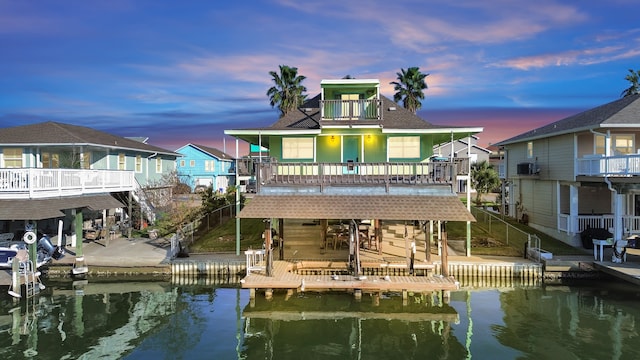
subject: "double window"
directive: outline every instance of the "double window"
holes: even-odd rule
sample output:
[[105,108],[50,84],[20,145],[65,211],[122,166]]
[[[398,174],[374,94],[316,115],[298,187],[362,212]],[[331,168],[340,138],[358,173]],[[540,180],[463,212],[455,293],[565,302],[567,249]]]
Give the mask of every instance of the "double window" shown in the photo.
[[314,139],[310,137],[306,138],[282,138],[282,159],[314,159]]
[[388,140],[388,155],[389,159],[415,159],[420,158],[420,136],[398,136],[396,137],[390,137]]
[[4,148],[3,151],[4,168],[19,168],[23,167],[23,157],[22,148]]
[[[621,155],[626,155],[635,153],[635,136],[632,134],[610,134],[611,141],[610,146],[611,151],[610,156]],[[596,154],[606,155],[606,148],[605,135],[595,135],[595,146],[594,150]]]

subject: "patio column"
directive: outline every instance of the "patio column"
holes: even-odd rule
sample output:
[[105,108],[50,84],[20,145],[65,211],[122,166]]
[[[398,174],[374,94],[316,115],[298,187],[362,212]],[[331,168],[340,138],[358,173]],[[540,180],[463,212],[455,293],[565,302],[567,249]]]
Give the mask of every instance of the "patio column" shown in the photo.
[[569,185],[569,217],[568,232],[571,234],[575,234],[580,232],[578,221],[577,222],[578,216],[578,208],[579,202],[578,187],[575,185]]
[[618,240],[622,239],[623,231],[623,223],[622,219],[623,213],[623,206],[625,198],[625,194],[620,194],[616,191],[613,198],[614,216],[613,234],[614,240]]

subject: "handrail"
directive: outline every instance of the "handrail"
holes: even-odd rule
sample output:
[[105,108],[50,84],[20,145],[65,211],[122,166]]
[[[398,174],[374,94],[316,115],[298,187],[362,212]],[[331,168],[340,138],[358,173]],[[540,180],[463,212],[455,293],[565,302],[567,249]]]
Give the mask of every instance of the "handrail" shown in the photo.
[[[348,162],[332,163],[326,162],[286,163],[271,162],[258,164],[259,172],[259,185],[331,185],[404,184],[408,185],[425,184],[454,184],[458,174],[467,173],[465,164],[468,159],[458,159],[454,162],[374,162],[370,163],[362,162]],[[460,171],[461,167],[466,171]]]
[[133,190],[135,185],[135,176],[133,171],[107,170],[75,169],[15,168],[2,168],[0,172],[0,199],[24,199],[41,198],[98,193]]

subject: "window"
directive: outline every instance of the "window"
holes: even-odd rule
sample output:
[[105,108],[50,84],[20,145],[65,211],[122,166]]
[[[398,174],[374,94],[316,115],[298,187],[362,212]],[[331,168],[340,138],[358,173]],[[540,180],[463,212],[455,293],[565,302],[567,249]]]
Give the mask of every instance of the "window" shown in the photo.
[[195,160],[190,160],[190,161],[189,164],[190,162],[190,167],[195,167]]
[[527,158],[533,158],[533,142],[529,141],[528,143],[527,141]]
[[310,138],[282,138],[282,155],[283,159],[314,159],[314,139],[309,137]]
[[[611,144],[611,151],[610,156],[621,155],[626,155],[635,153],[635,139],[633,134],[610,134]],[[594,150],[596,154],[606,155],[606,139],[605,135],[596,134],[594,139],[595,143],[595,149]]]
[[399,136],[397,137],[390,137],[388,140],[388,155],[389,159],[399,159],[420,158],[420,136]]
[[3,148],[4,168],[18,168],[22,167],[22,148]]
[[215,169],[215,161],[213,160],[205,160],[205,171],[209,172],[213,172]]
[[141,173],[142,171],[142,160],[141,155],[137,155],[135,161],[135,170],[137,173]]
[[118,170],[126,170],[126,158],[124,153],[119,153],[118,156]]
[[635,153],[634,146],[634,134],[615,134],[610,137],[612,137],[612,144],[611,142],[612,150],[612,155],[626,155]]
[[156,159],[156,173],[161,173],[162,171],[162,158],[158,157]]
[[83,152],[81,155],[81,168],[84,169],[90,169],[91,163],[91,152]]
[[595,137],[595,148],[594,150],[595,154],[599,154],[604,155],[606,154],[605,149],[606,148],[605,141],[605,136],[596,134]]
[[59,168],[60,166],[59,158],[59,154],[55,153],[43,152],[41,155],[41,160],[43,169],[44,168]]
[[185,160],[180,160],[180,167],[185,167]]

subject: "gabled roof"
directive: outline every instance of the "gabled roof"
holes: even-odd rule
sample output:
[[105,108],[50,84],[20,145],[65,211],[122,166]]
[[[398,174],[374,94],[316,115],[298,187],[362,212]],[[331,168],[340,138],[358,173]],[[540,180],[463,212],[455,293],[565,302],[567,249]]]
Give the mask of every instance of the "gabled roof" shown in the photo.
[[134,140],[85,127],[49,121],[35,124],[4,128],[0,129],[0,146],[7,146],[94,146],[113,149],[131,150],[143,152],[164,154],[166,155],[179,156],[176,153],[159,147],[147,144]]
[[617,100],[568,117],[544,126],[529,131],[498,143],[495,145],[503,145],[570,133],[585,131],[592,129],[620,128],[631,127],[635,128],[640,126],[640,94],[627,96]]
[[234,160],[234,157],[218,149],[198,144],[190,143],[180,148],[175,152],[180,152],[180,150],[186,147],[192,147],[197,149],[207,154],[220,160],[226,161],[230,161]]

